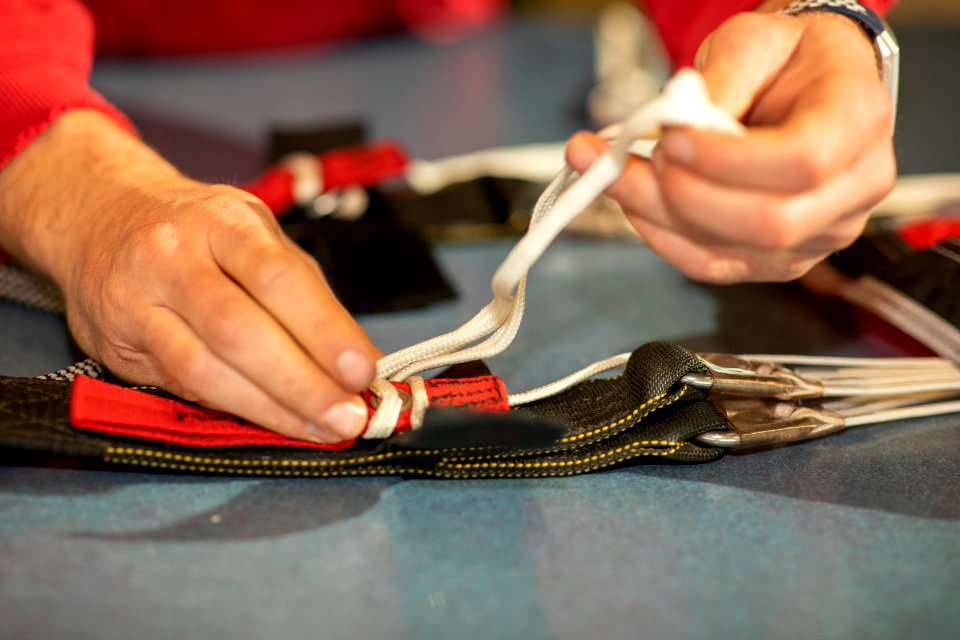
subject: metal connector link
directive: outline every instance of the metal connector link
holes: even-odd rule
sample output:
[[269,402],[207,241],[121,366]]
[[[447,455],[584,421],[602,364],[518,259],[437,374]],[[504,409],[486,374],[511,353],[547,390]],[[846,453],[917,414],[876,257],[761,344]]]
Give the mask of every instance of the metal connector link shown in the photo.
[[707,390],[712,394],[759,398],[772,398],[782,400],[823,397],[824,385],[817,381],[810,381],[783,367],[767,363],[750,363],[726,354],[699,354],[697,357],[709,368],[709,375],[687,374],[681,379],[685,384],[700,389]]
[[731,431],[714,431],[698,435],[697,440],[703,444],[725,448],[747,448],[783,444],[816,438],[844,430],[845,420],[841,414],[820,408],[796,405],[788,402],[776,402],[767,400],[738,398],[734,399],[718,398],[711,401],[714,406],[727,420]]

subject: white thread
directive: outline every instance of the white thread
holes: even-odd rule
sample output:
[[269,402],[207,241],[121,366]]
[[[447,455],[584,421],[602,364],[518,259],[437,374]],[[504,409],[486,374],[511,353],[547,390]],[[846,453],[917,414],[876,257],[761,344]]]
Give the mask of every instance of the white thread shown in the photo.
[[417,430],[422,426],[424,415],[429,405],[429,398],[425,386],[423,377],[417,376],[412,376],[406,381],[409,382],[412,401],[410,422],[412,430]]

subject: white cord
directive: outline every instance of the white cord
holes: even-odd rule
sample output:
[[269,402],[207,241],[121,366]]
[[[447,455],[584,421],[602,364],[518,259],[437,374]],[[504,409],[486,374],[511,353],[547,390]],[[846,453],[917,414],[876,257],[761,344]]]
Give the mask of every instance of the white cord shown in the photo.
[[[518,330],[523,316],[526,275],[531,267],[567,224],[616,181],[624,169],[631,146],[638,135],[657,131],[666,125],[683,125],[741,135],[745,129],[721,109],[711,103],[702,77],[690,68],[677,73],[659,96],[642,106],[618,128],[605,130],[604,135],[616,137],[611,148],[599,157],[581,177],[566,166],[542,194],[534,208],[529,229],[513,248],[494,275],[491,286],[494,297],[479,313],[458,329],[385,356],[377,362],[377,378],[401,381],[417,373],[438,367],[498,355],[510,345]],[[373,419],[379,424],[378,413],[385,412],[382,401]]]
[[761,362],[777,364],[820,366],[829,367],[835,366],[848,367],[927,368],[942,367],[951,368],[955,367],[948,359],[934,357],[898,358],[843,357],[831,356],[816,356],[781,354],[737,354],[737,358],[750,362]]
[[411,376],[408,380],[410,387],[412,400],[411,423],[411,430],[418,430],[422,425],[425,412],[429,405],[429,398],[425,386],[423,377],[417,376]]
[[304,152],[295,152],[283,156],[277,163],[289,170],[293,177],[292,188],[292,199],[297,206],[305,208],[311,206],[314,201],[323,191],[322,169],[319,160],[316,155]]
[[398,390],[388,381],[381,379],[375,379],[370,386],[370,391],[378,397],[379,401],[373,416],[369,420],[367,427],[362,436],[365,439],[382,439],[390,436],[395,428],[402,409],[403,402]]
[[864,415],[852,416],[845,419],[845,426],[849,427],[923,417],[960,412],[960,401],[950,401],[881,411]]
[[508,402],[511,407],[518,406],[553,396],[600,373],[615,369],[623,368],[631,356],[631,352],[625,352],[594,363],[580,370],[554,382],[531,390],[508,395]]
[[405,174],[406,183],[415,192],[422,195],[428,195],[456,183],[469,181],[484,176],[511,178],[536,182],[549,182],[564,165],[564,143],[547,143],[488,149],[431,161],[417,160],[410,163]]

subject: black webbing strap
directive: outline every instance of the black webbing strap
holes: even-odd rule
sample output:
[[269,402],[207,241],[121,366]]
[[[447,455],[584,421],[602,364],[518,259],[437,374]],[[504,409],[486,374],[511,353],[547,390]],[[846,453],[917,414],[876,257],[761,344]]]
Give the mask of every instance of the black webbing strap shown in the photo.
[[450,410],[428,411],[422,429],[378,441],[360,440],[351,450],[335,451],[258,447],[218,449],[196,449],[139,440],[86,435],[68,426],[69,383],[63,381],[0,377],[0,447],[38,450],[97,458],[109,463],[196,473],[302,476],[366,475],[389,474],[446,478],[527,477],[573,475],[629,463],[659,460],[703,462],[720,458],[723,450],[692,443],[697,434],[727,428],[724,419],[704,400],[703,393],[679,382],[685,374],[706,372],[702,364],[681,347],[664,343],[651,343],[635,351],[621,376],[583,382],[556,396],[520,407],[503,416],[471,414]]

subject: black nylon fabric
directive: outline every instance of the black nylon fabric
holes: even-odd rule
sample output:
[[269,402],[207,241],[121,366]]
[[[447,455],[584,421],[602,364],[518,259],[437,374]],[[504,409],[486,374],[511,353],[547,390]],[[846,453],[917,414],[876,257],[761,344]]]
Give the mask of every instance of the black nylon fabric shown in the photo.
[[74,455],[102,457],[110,445],[108,440],[86,435],[71,428],[68,421],[68,401],[71,382],[56,380],[42,380],[34,378],[18,378],[0,377],[0,447],[16,448]]
[[877,270],[873,275],[916,301],[960,330],[960,240],[952,238],[926,250],[905,257],[898,262]]
[[30,449],[94,457],[115,464],[194,473],[304,476],[361,475],[389,474],[446,478],[532,477],[580,474],[622,464],[663,459],[680,462],[703,462],[719,458],[724,451],[692,443],[695,436],[705,431],[726,429],[725,422],[703,398],[703,393],[679,382],[685,373],[704,371],[703,364],[682,348],[665,343],[650,343],[634,352],[622,376],[585,382],[553,397],[518,408],[505,415],[482,415],[448,411],[428,412],[421,430],[376,441],[361,440],[348,451],[323,451],[276,447],[197,449],[131,439],[88,435],[68,426],[69,382],[0,377],[0,448]]

